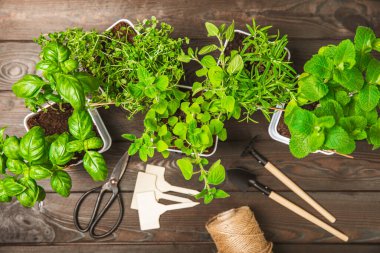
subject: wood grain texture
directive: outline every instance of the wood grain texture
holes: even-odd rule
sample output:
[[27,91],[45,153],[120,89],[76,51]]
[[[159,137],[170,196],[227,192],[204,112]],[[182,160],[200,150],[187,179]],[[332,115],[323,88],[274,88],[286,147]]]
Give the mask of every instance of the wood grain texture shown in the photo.
[[[210,238],[205,228],[205,224],[210,218],[219,213],[226,210],[248,204],[252,209],[267,239],[277,243],[340,243],[340,240],[312,224],[259,193],[248,193],[234,192],[229,199],[219,200],[209,205],[201,205],[188,209],[169,211],[162,215],[160,221],[161,228],[157,230],[140,231],[138,221],[137,211],[129,208],[131,201],[132,193],[122,193],[125,206],[124,219],[118,231],[101,242],[127,242],[131,243],[136,242],[158,243],[167,242],[210,242]],[[9,242],[16,242],[22,240],[29,243],[44,242],[64,243],[69,240],[79,242],[89,242],[94,241],[85,234],[81,234],[75,231],[72,218],[72,210],[81,193],[72,193],[69,198],[63,199],[55,194],[48,194],[39,213],[30,213],[30,209],[19,208],[14,210],[12,216],[3,216],[2,224],[7,221],[6,229],[0,230],[1,237],[13,238]],[[378,193],[324,193],[318,192],[311,195],[318,200],[337,217],[337,222],[333,226],[346,233],[350,238],[350,243],[380,243],[380,231],[379,226],[373,226],[380,223],[378,212],[380,205],[380,198]],[[115,222],[119,210],[115,205],[109,211],[99,225],[98,229],[104,231]],[[86,201],[80,214],[82,222],[86,221],[91,214],[96,195],[94,194]],[[43,237],[39,234],[38,240],[32,237],[23,237],[23,235],[49,228],[57,232],[54,237],[52,232]],[[293,194],[283,192],[283,196],[301,206],[306,206]],[[64,231],[66,236],[59,236],[59,231]],[[349,202],[349,211],[345,210]],[[311,212],[315,215],[315,212],[306,207]],[[2,210],[9,209],[9,205]],[[23,220],[17,220],[17,216]]]
[[23,0],[19,1],[1,0],[0,5],[1,10],[0,15],[1,25],[3,29],[0,35],[0,40],[29,40],[43,33],[62,30],[68,27],[77,26],[88,29],[95,28],[103,30],[119,18],[128,18],[132,20],[148,18],[154,14],[158,18],[171,24],[175,27],[177,35],[185,35],[191,38],[200,37],[205,35],[204,22],[208,21],[217,23],[234,21],[241,27],[253,18],[263,25],[271,24],[278,29],[292,37],[303,38],[332,38],[352,36],[357,25],[369,25],[379,31],[380,25],[379,13],[380,5],[379,1],[344,1],[336,0],[330,1],[324,0],[312,1],[300,0],[283,1],[279,0],[271,1],[262,0],[256,1],[243,0],[231,1],[220,0],[208,1],[199,0],[189,1],[184,0],[150,1],[146,0],[136,1],[113,0],[109,1],[96,0],[90,2],[83,0],[55,1],[37,0]]

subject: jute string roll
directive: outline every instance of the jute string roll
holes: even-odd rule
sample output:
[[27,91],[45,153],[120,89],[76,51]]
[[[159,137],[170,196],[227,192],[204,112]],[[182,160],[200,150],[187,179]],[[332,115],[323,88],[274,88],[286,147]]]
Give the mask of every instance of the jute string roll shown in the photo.
[[210,234],[215,243],[219,253],[272,253],[273,244],[265,239],[264,235],[258,224],[252,211],[246,206],[244,206],[239,208],[230,210],[222,213],[210,219],[206,225],[206,228]]

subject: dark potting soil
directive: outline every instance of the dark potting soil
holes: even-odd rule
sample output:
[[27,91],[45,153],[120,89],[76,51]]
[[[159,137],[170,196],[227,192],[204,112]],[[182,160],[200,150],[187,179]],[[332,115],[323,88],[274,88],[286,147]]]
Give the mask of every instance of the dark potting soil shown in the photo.
[[[277,126],[277,130],[279,134],[285,137],[290,138],[291,136],[290,132],[287,126],[284,121],[284,111],[281,115],[280,119]],[[308,110],[312,111],[313,110],[317,107],[318,103],[313,103],[311,104],[310,104],[302,106],[302,108]]]

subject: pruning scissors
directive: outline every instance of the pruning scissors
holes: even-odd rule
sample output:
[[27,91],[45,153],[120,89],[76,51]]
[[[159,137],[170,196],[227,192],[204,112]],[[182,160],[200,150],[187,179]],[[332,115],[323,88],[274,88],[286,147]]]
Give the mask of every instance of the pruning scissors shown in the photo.
[[[112,173],[110,178],[104,185],[94,188],[83,194],[77,203],[74,209],[74,223],[76,227],[79,231],[83,233],[88,231],[90,236],[95,239],[98,239],[106,237],[113,233],[118,227],[122,220],[124,212],[124,208],[121,193],[118,185],[124,174],[129,160],[128,152],[126,152],[121,158],[116,165]],[[96,234],[95,231],[97,225],[107,211],[116,199],[118,199],[119,209],[119,215],[116,222],[111,229],[106,232],[102,234]],[[81,226],[79,220],[79,211],[83,202],[90,194],[99,191],[99,195],[98,196],[88,224],[84,227]],[[106,192],[112,192],[112,195],[103,208],[104,209],[99,210],[103,197]]]

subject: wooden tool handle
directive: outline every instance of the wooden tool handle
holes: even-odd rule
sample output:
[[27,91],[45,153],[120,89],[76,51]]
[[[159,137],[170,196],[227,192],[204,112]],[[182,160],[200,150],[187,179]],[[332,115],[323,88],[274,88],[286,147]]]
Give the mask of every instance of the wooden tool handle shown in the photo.
[[306,211],[288,200],[283,197],[275,192],[272,191],[268,197],[285,207],[302,217],[316,225],[322,228],[338,238],[346,242],[349,240],[348,236],[337,230]]
[[315,209],[316,210],[323,216],[333,224],[336,220],[337,219],[324,208],[313,199],[297,185],[291,180],[283,173],[271,163],[269,162],[264,165],[264,167],[283,183],[296,194]]

